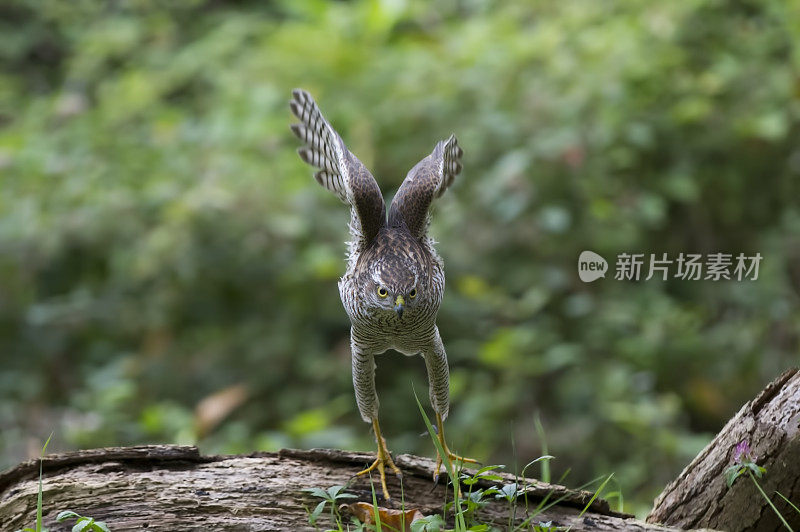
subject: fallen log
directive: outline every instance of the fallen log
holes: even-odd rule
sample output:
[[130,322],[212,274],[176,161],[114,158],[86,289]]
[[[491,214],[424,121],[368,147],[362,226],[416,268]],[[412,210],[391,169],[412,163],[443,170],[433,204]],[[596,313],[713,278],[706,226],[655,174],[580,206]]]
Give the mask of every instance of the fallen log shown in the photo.
[[[285,450],[278,452],[231,456],[202,456],[196,447],[156,445],[122,448],[108,448],[45,456],[42,462],[45,525],[53,532],[70,530],[71,526],[54,521],[59,511],[70,510],[105,522],[112,531],[194,531],[231,530],[235,531],[312,530],[307,514],[322,500],[302,490],[308,488],[347,485],[347,492],[358,497],[341,502],[361,501],[372,504],[373,492],[368,477],[353,478],[354,474],[375,458],[373,454],[326,450]],[[569,527],[572,531],[591,530],[665,531],[673,529],[645,523],[610,509],[608,503],[590,493],[530,480],[516,479],[526,492],[517,498],[516,524],[527,518],[525,507],[532,509],[544,499],[558,503],[535,515],[531,523],[550,522],[552,526]],[[0,474],[0,529],[5,532],[31,526],[35,521],[39,466],[39,460],[30,460]],[[403,471],[402,502],[406,509],[417,509],[424,515],[441,513],[447,494],[453,494],[442,480],[435,486],[432,481],[434,462],[430,459],[401,454],[395,461]],[[492,498],[490,503],[480,511],[480,520],[504,528],[508,522],[509,503]],[[377,489],[379,506],[400,509],[401,482],[391,474],[388,487],[395,498],[389,501],[382,500]],[[331,525],[325,510],[318,523],[322,530]],[[514,475],[503,474],[502,483],[515,482]],[[499,482],[483,481],[472,488],[488,487]]]
[[736,446],[749,447],[754,462],[766,469],[766,473],[758,481],[765,494],[769,497],[777,510],[794,530],[800,530],[800,514],[775,492],[779,492],[800,508],[800,370],[796,368],[787,371],[766,387],[756,398],[745,404],[712,441],[657,498],[646,521],[684,528],[707,527],[731,531],[755,530],[760,531],[788,530],[747,473],[739,478],[729,488],[724,477],[724,471],[734,463]]
[[[374,454],[320,449],[228,456],[202,456],[196,447],[158,445],[90,450],[47,456],[42,460],[45,525],[53,532],[70,530],[71,525],[54,522],[59,510],[71,510],[106,522],[113,532],[134,530],[173,531],[227,530],[240,531],[286,530],[313,530],[307,515],[321,500],[303,490],[341,485],[356,498],[342,501],[372,503],[373,492],[369,479],[353,475],[374,459]],[[524,489],[512,506],[507,501],[491,499],[480,511],[480,521],[505,528],[511,507],[513,522],[545,523],[573,531],[621,530],[642,531],[699,529],[738,530],[780,530],[783,524],[746,474],[728,488],[723,473],[731,465],[736,446],[745,441],[752,450],[754,460],[768,470],[759,483],[792,528],[800,529],[800,515],[774,493],[778,491],[796,504],[800,497],[800,370],[792,369],[780,376],[738,412],[718,435],[660,495],[645,523],[610,509],[608,503],[590,493],[503,474],[501,481],[480,481],[473,490],[516,482]],[[404,473],[403,482],[389,475],[390,492],[403,496],[386,502],[377,494],[379,506],[389,509],[417,509],[424,515],[440,514],[450,490],[443,481],[432,483],[433,460],[404,454],[394,460]],[[30,460],[0,474],[0,531],[13,531],[35,523],[40,460]],[[529,511],[544,501],[555,503],[532,516]],[[318,525],[323,528],[333,525],[322,517]]]

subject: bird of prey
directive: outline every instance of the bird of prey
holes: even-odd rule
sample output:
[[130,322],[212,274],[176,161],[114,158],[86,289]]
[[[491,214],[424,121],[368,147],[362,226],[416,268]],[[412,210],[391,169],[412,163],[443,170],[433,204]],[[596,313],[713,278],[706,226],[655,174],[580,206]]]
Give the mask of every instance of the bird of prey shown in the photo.
[[[351,322],[352,375],[359,412],[364,421],[372,424],[378,446],[376,461],[358,475],[378,469],[384,498],[390,498],[386,485],[385,472],[386,466],[400,476],[400,471],[392,460],[378,422],[378,399],[374,381],[375,356],[391,348],[407,356],[422,354],[427,368],[430,400],[435,411],[439,442],[450,460],[476,461],[453,454],[446,444],[443,425],[449,410],[449,372],[445,349],[436,324],[436,317],[443,297],[445,280],[442,261],[434,248],[434,241],[427,235],[432,201],[443,194],[461,170],[461,150],[454,135],[437,143],[432,152],[412,168],[394,197],[387,214],[381,191],[373,176],[356,156],[348,150],[343,140],[323,116],[310,94],[297,88],[292,93],[290,109],[300,122],[291,125],[292,131],[305,145],[297,150],[302,160],[318,169],[314,175],[317,182],[350,206],[351,215],[346,272],[338,284],[341,300]],[[438,455],[435,477],[439,471],[443,457]]]

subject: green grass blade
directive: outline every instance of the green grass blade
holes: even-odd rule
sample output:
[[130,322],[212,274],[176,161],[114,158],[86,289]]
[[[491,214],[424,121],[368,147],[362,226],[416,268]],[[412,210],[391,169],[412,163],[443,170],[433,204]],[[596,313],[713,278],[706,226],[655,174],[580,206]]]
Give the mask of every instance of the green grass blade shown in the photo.
[[459,481],[452,462],[449,457],[445,452],[429,419],[424,409],[419,400],[415,390],[413,390],[416,402],[429,434],[432,439],[437,451],[442,458],[448,475],[450,477],[454,492],[454,507],[456,514],[456,531],[459,532],[467,529],[464,519],[464,514],[458,494],[459,488]]
[[47,447],[53,435],[52,431],[42,449],[40,461],[40,470],[38,491],[37,500],[36,528],[36,532],[42,532],[42,509],[43,503],[42,486],[43,464],[43,458],[46,453]]
[[798,513],[800,513],[800,509],[781,493],[776,491],[776,494],[779,496],[787,503]]
[[[524,466],[521,473],[522,476],[525,477],[527,469],[531,466],[537,463],[554,459],[555,457],[551,455],[543,455],[533,460]],[[549,480],[546,481],[542,479],[543,482],[550,483]],[[548,469],[548,478],[549,476],[549,467]]]
[[792,528],[778,510],[759,484],[754,476],[751,471],[747,471],[750,477],[763,497],[783,524],[790,532],[794,532]]
[[437,436],[436,431],[433,427],[426,413],[417,396],[415,390],[414,392],[415,399],[429,434],[432,439],[437,451],[442,458],[448,474],[452,481],[454,478],[454,470],[452,462],[445,452]]
[[372,494],[373,510],[374,518],[375,520],[376,532],[382,532],[380,515],[379,512],[374,484],[370,475],[370,481]]
[[588,509],[594,501],[601,493],[607,484],[611,479],[615,473],[611,473],[599,487],[594,493],[587,504],[583,509],[579,515],[579,516],[583,516],[583,515]]
[[404,532],[408,526],[405,521],[406,511],[404,495],[404,487],[402,475],[399,479],[400,483],[401,499],[401,528]]
[[[544,429],[540,417],[539,412],[537,411],[534,422],[535,422],[535,427],[541,443],[542,451],[542,456],[548,456],[549,454],[547,442]],[[551,477],[550,465],[549,460],[543,460],[541,466],[541,478],[543,482],[550,483]]]
[[[550,491],[547,495],[534,511],[535,515],[543,512],[556,505],[570,496],[570,493],[567,493],[554,500],[547,505],[543,505],[554,491]],[[577,491],[581,491],[602,479],[603,477],[601,476],[587,482],[574,489]],[[563,480],[572,469],[568,469],[557,482],[559,484],[563,484]]]
[[616,491],[610,492],[605,495],[605,499],[608,500],[615,498],[617,499],[617,511],[623,512],[624,502],[621,484],[619,482],[615,477],[614,481],[614,485],[617,487]]

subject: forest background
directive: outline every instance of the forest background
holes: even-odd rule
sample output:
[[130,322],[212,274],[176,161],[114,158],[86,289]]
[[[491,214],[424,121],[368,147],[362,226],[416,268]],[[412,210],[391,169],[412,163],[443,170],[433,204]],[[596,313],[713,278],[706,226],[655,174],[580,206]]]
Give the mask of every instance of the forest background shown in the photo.
[[[798,359],[800,316],[800,4],[796,1],[444,1],[108,1],[8,0],[0,9],[0,469],[35,455],[52,430],[54,450],[153,442],[197,443],[206,454],[318,446],[373,450],[372,435],[357,414],[350,375],[349,326],[335,286],[343,270],[348,210],[318,185],[296,154],[287,103],[292,87],[309,89],[353,152],[370,168],[389,199],[409,168],[452,132],[464,148],[464,173],[437,205],[431,232],[446,263],[447,289],[438,320],[452,367],[452,401],[449,436],[456,451],[513,469],[542,454],[541,420],[554,476],[573,486],[612,471],[628,510],[643,515],[661,490],[746,400]],[[377,360],[383,429],[393,452],[435,453],[414,403],[414,388],[427,405],[424,361],[389,352]],[[690,280],[658,274],[646,281],[649,257],[720,253],[763,256],[757,280]],[[589,249],[610,261],[607,276],[587,284],[578,278],[577,258]],[[616,259],[622,253],[642,253],[645,261],[639,281],[614,279]]]

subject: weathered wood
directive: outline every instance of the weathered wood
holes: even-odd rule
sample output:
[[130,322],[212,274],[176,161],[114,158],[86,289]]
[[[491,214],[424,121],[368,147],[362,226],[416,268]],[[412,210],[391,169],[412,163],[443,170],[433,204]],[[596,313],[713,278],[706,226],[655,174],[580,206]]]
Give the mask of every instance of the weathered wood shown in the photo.
[[748,443],[758,464],[766,468],[767,473],[758,481],[794,530],[800,529],[800,515],[775,494],[776,490],[800,507],[800,371],[796,368],[787,371],[769,385],[754,399],[743,406],[714,439],[657,498],[647,521],[682,527],[710,527],[731,531],[748,530],[769,531],[786,530],[750,478],[741,476],[729,490],[726,484],[723,471],[733,463],[733,456],[736,445],[743,441]]
[[[359,501],[372,502],[372,491],[368,479],[352,476],[375,457],[371,454],[324,450],[300,451],[296,450],[236,456],[201,456],[195,447],[163,446],[142,446],[127,448],[111,448],[48,456],[44,460],[43,492],[45,524],[54,532],[70,530],[69,526],[53,522],[58,512],[67,509],[105,521],[114,532],[135,530],[162,531],[195,531],[224,530],[247,531],[282,530],[309,530],[306,508],[313,509],[319,500],[302,491],[306,488],[350,484],[347,491],[358,496]],[[549,521],[575,530],[618,530],[651,531],[670,529],[637,521],[626,515],[611,511],[605,501],[595,500],[584,515],[580,511],[590,500],[592,494],[531,481],[528,491],[528,504],[533,507],[550,492],[550,501],[562,498],[561,502],[536,516],[534,523]],[[34,524],[39,460],[31,460],[0,474],[0,530],[11,531]],[[448,489],[441,481],[439,485],[432,484],[433,460],[401,454],[395,461],[404,472],[403,487],[405,508],[417,508],[427,515],[441,511]],[[482,521],[494,521],[501,527],[507,522],[508,506],[506,502],[493,502],[480,513]],[[401,492],[399,479],[389,476],[390,491],[398,499]],[[517,511],[518,523],[525,515],[525,497],[519,499]],[[379,501],[381,506],[399,508],[400,500]],[[506,482],[514,482],[514,477],[506,474]]]

